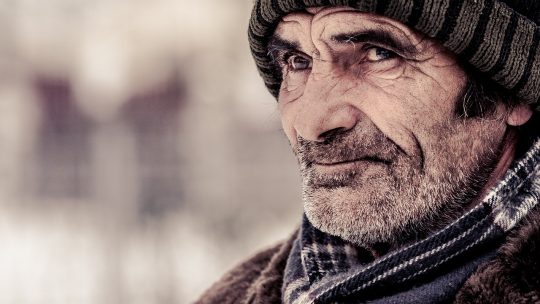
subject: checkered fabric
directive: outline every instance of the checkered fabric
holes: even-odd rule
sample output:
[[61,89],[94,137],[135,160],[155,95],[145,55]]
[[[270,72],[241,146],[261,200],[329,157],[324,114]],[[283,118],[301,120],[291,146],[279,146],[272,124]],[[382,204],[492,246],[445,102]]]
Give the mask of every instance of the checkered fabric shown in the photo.
[[523,157],[507,172],[505,176],[480,204],[450,225],[430,237],[375,260],[364,249],[356,247],[338,238],[324,233],[313,227],[305,217],[301,230],[290,254],[285,272],[282,294],[284,303],[302,304],[313,303],[357,303],[353,299],[374,299],[379,294],[388,294],[388,289],[393,290],[407,284],[414,284],[421,280],[439,275],[442,268],[447,267],[458,260],[467,261],[475,258],[483,246],[499,246],[507,233],[539,203],[540,193],[540,138]]

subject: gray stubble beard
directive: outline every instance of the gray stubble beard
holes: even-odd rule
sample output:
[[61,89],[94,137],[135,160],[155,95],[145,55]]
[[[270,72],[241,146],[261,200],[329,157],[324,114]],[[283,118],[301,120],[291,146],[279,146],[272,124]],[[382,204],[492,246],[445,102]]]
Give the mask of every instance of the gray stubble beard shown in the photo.
[[[357,245],[366,246],[382,243],[399,246],[424,237],[446,225],[461,215],[485,184],[495,166],[504,129],[498,122],[477,119],[480,127],[473,135],[463,131],[464,124],[453,127],[444,127],[433,134],[440,134],[442,138],[436,138],[431,144],[431,151],[425,151],[423,167],[420,155],[406,155],[389,146],[393,144],[381,133],[375,136],[369,136],[368,140],[348,144],[351,148],[361,143],[375,145],[377,140],[381,141],[379,149],[391,151],[391,162],[384,167],[379,168],[379,174],[372,174],[373,178],[363,176],[362,172],[352,173],[353,182],[343,186],[343,177],[339,177],[335,188],[328,183],[321,187],[317,185],[319,177],[306,159],[307,149],[301,148],[297,150],[302,174],[304,209],[307,217],[314,226],[327,233],[340,237]],[[357,130],[376,132],[381,132],[372,125],[370,129],[364,126]],[[485,135],[497,128],[494,136]],[[452,147],[452,143],[460,143],[459,147]],[[480,139],[482,144],[473,144]]]

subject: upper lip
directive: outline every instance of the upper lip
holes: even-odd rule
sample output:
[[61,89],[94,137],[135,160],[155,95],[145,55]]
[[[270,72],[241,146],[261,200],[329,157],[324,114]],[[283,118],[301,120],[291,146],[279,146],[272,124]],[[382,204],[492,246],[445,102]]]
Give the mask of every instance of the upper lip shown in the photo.
[[313,164],[328,166],[336,165],[348,163],[359,161],[368,161],[381,162],[386,164],[390,162],[381,158],[372,156],[362,156],[364,157],[352,158],[354,159],[338,160],[325,160],[313,161]]

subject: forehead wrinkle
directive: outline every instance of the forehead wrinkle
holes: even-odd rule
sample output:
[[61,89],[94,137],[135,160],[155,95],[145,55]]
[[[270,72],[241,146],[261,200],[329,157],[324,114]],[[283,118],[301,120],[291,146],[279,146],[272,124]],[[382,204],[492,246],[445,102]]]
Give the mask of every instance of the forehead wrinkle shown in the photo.
[[[316,27],[319,22],[325,22],[322,30],[318,34],[313,32],[312,36],[318,36],[323,40],[329,40],[329,45],[335,42],[332,38],[339,35],[372,30],[382,31],[387,32],[399,42],[404,42],[409,44],[415,48],[421,43],[423,37],[403,25],[385,17],[367,13],[363,13],[358,11],[347,11],[343,13],[339,12],[335,14],[345,15],[340,18],[334,14],[335,20],[323,21],[323,17],[314,23],[312,27]],[[329,27],[330,22],[337,25],[334,27]],[[329,13],[324,19],[332,17]]]
[[396,30],[399,35],[405,38],[410,41],[413,45],[417,45],[422,41],[423,35],[414,31],[414,30],[403,24],[399,22],[386,17],[376,15],[371,13],[367,13],[362,15],[371,22],[379,24],[379,26],[385,27],[390,30]]
[[308,54],[310,54],[309,49],[313,47],[312,44],[311,33],[312,15],[307,13],[293,13],[287,15],[283,17],[273,35],[283,40],[291,42],[299,47],[297,49]]
[[315,13],[313,16],[313,21],[316,22],[331,15],[343,13],[354,12],[362,13],[358,10],[350,7],[325,7],[327,8],[323,8]]

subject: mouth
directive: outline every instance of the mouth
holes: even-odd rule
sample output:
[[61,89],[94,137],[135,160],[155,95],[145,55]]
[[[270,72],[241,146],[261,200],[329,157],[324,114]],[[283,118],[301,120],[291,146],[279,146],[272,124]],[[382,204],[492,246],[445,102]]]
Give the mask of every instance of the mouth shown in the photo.
[[315,166],[322,167],[336,167],[352,165],[356,163],[362,163],[360,162],[371,163],[375,163],[390,164],[390,161],[375,157],[363,157],[354,159],[349,160],[331,161],[315,161],[311,163]]
[[375,157],[362,157],[357,159],[334,161],[316,161],[312,163],[313,169],[318,173],[324,175],[330,174],[332,175],[337,174],[341,174],[354,171],[359,172],[366,170],[371,166],[376,165],[388,165],[391,163],[390,161]]

